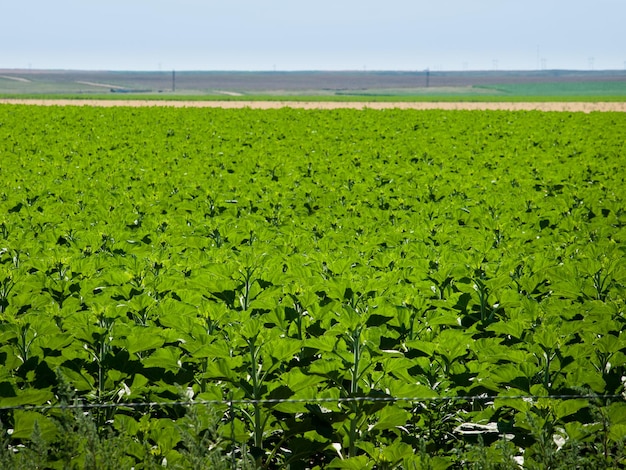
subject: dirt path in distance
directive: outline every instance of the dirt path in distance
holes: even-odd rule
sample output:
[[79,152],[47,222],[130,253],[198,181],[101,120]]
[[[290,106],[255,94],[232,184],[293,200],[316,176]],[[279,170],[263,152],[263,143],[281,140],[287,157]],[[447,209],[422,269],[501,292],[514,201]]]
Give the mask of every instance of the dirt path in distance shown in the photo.
[[25,78],[12,76],[6,75],[0,75],[0,78],[10,80],[16,81],[24,83],[31,83],[31,80]]
[[286,107],[305,109],[339,109],[343,108],[358,109],[416,109],[420,110],[431,109],[454,110],[528,110],[574,112],[592,112],[601,111],[626,112],[626,102],[333,102],[277,101],[188,101],[146,100],[105,100],[29,99],[11,98],[9,99],[0,99],[0,104],[19,104],[53,106],[148,107],[236,108],[275,109]]

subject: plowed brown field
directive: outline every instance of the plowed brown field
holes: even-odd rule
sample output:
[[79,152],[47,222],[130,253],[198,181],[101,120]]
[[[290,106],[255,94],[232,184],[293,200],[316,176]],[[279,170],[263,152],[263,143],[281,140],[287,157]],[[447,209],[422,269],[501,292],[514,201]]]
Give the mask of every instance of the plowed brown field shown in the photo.
[[0,104],[24,104],[50,106],[90,106],[113,107],[117,106],[136,107],[204,107],[274,109],[288,107],[306,109],[337,109],[341,108],[362,109],[423,109],[468,110],[529,110],[579,112],[611,111],[618,112],[626,112],[626,102],[315,102],[293,101],[196,101],[118,100],[77,100],[25,99],[0,99]]

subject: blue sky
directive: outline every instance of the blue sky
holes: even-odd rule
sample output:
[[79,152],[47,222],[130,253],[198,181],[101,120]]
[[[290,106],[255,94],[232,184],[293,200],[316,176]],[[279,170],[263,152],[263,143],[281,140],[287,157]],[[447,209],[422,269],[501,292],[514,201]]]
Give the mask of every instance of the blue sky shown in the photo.
[[622,69],[626,69],[626,0],[432,0],[425,2],[418,0],[322,0],[310,1],[278,0],[230,0],[212,1],[190,0],[108,0],[104,2],[89,0],[4,0],[0,6],[0,68],[146,70],[420,70],[428,68],[432,70]]

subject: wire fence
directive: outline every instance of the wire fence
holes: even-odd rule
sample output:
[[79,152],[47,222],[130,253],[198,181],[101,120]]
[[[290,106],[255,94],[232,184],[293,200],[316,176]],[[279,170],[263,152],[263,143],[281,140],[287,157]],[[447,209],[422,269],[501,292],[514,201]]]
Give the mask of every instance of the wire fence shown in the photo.
[[382,396],[366,396],[326,398],[278,399],[257,399],[189,400],[167,401],[90,403],[85,402],[63,403],[36,405],[23,404],[19,405],[0,406],[0,411],[22,410],[35,411],[42,411],[60,409],[81,409],[140,408],[158,408],[176,406],[208,406],[261,405],[294,404],[311,404],[369,402],[375,403],[416,402],[442,402],[475,401],[488,402],[498,400],[517,400],[536,401],[544,399],[562,400],[575,399],[583,399],[604,401],[609,400],[625,400],[626,396],[620,394],[606,395],[591,394],[549,395],[484,395],[436,396],[402,397]]

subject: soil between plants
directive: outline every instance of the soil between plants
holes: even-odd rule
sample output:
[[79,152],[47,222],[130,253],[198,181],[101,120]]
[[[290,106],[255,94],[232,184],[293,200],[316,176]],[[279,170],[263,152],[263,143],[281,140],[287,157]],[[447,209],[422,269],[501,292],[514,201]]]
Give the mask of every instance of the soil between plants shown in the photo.
[[196,101],[118,100],[44,99],[11,99],[0,99],[0,104],[17,104],[53,106],[148,107],[240,108],[271,109],[277,109],[285,107],[305,109],[339,109],[343,108],[358,109],[414,109],[421,110],[432,109],[455,110],[498,110],[529,111],[533,110],[544,111],[573,112],[626,112],[626,102],[316,102],[294,101]]

